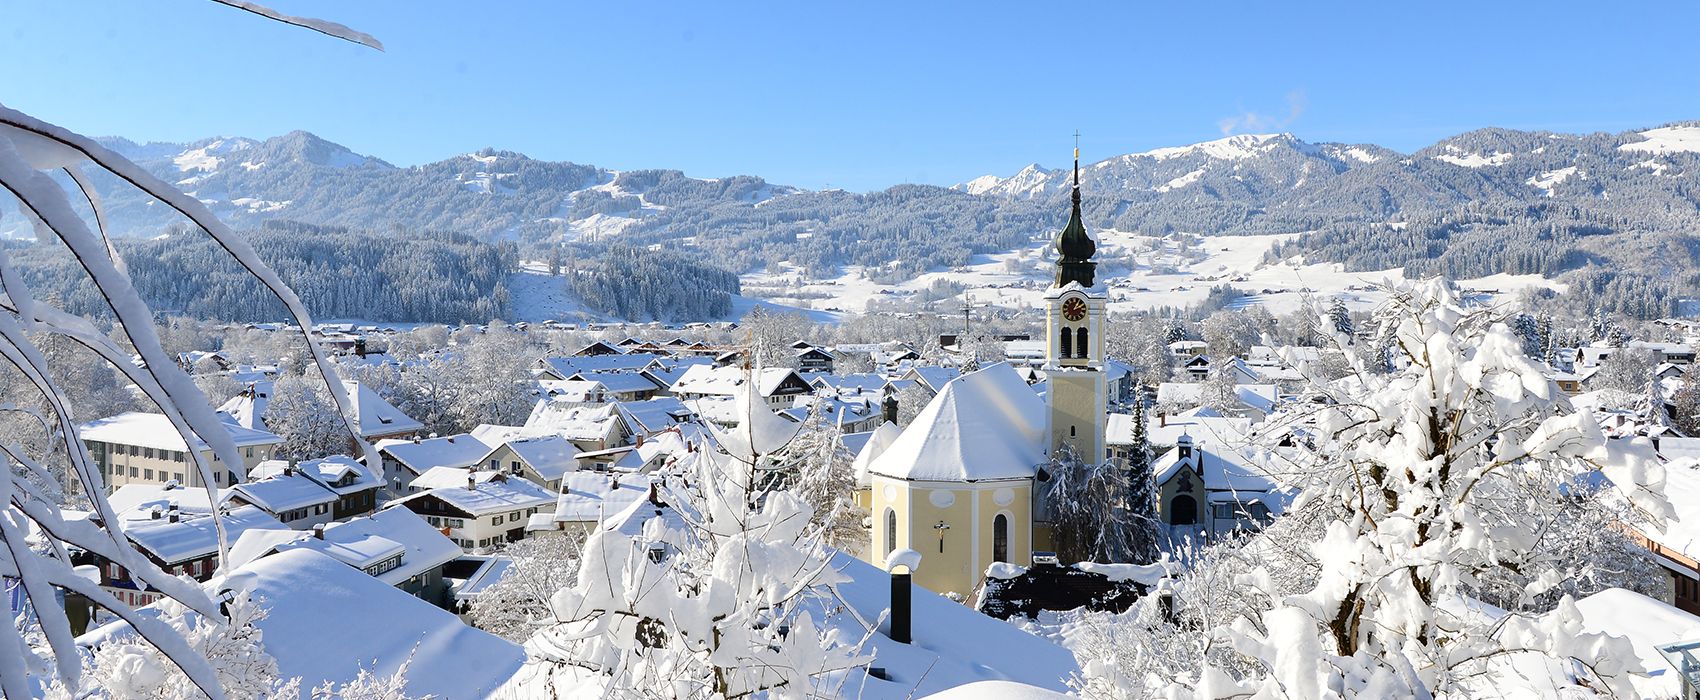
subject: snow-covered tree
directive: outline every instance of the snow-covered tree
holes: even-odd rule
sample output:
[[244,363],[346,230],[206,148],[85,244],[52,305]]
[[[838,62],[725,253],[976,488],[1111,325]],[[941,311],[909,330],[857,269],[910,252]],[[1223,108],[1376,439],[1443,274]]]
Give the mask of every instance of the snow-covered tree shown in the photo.
[[285,439],[275,452],[277,458],[292,461],[308,460],[347,452],[350,437],[334,407],[334,402],[320,377],[291,374],[280,377],[275,383],[263,419],[267,428]]
[[573,534],[544,534],[508,544],[500,553],[513,561],[499,581],[486,588],[473,603],[470,612],[471,623],[479,628],[515,642],[523,642],[541,629],[556,622],[548,604],[555,593],[574,584],[580,567],[582,542]]
[[851,552],[867,542],[867,531],[863,524],[868,512],[854,503],[852,495],[856,487],[856,479],[852,465],[853,457],[842,444],[842,432],[835,426],[828,423],[820,412],[812,411],[797,434],[775,458],[776,463],[774,470],[783,476],[786,488],[793,491],[807,503],[813,514],[813,521],[826,545]]
[[690,452],[678,472],[668,476],[652,498],[656,515],[633,525],[598,529],[587,541],[576,585],[558,592],[550,602],[559,623],[543,630],[528,643],[532,660],[524,674],[528,697],[591,683],[603,684],[606,696],[640,698],[737,698],[759,693],[772,698],[805,698],[836,694],[830,679],[867,661],[855,651],[861,640],[842,639],[836,630],[820,628],[816,616],[831,605],[832,587],[842,576],[829,565],[829,553],[811,524],[810,506],[796,493],[762,487],[777,482],[766,474],[798,428],[751,401],[746,390],[739,400],[745,423]]
[[1700,436],[1700,380],[1689,378],[1670,396],[1672,426],[1688,436]]
[[1341,297],[1335,297],[1332,302],[1328,311],[1328,316],[1334,332],[1350,338],[1354,332],[1354,325],[1350,313]]
[[1154,559],[1155,525],[1150,510],[1142,510],[1138,500],[1150,490],[1134,484],[1132,472],[1114,461],[1087,462],[1079,455],[1066,447],[1056,452],[1043,469],[1050,474],[1050,485],[1045,497],[1053,519],[1053,536],[1059,560],[1067,562],[1144,563]]
[[[1589,414],[1570,412],[1556,388],[1523,353],[1517,337],[1488,310],[1465,308],[1443,282],[1400,288],[1377,317],[1408,366],[1385,377],[1362,374],[1370,384],[1361,395],[1334,395],[1338,403],[1313,413],[1318,441],[1315,456],[1291,471],[1302,495],[1268,532],[1297,531],[1301,536],[1259,536],[1234,552],[1245,560],[1230,600],[1209,602],[1236,610],[1232,622],[1209,627],[1201,670],[1159,681],[1106,671],[1118,679],[1107,686],[1211,697],[1429,697],[1469,695],[1481,675],[1506,672],[1506,656],[1523,654],[1575,664],[1576,684],[1621,694],[1632,693],[1624,660],[1634,657],[1619,641],[1579,632],[1570,595],[1559,595],[1555,606],[1538,604],[1591,572],[1562,538],[1582,535],[1562,526],[1591,473],[1603,474],[1613,493],[1643,517],[1669,517],[1661,492],[1663,474],[1646,441],[1607,441]],[[1510,612],[1499,620],[1472,613],[1472,600],[1502,601]],[[1185,596],[1200,590],[1181,586],[1177,606],[1197,610]]]

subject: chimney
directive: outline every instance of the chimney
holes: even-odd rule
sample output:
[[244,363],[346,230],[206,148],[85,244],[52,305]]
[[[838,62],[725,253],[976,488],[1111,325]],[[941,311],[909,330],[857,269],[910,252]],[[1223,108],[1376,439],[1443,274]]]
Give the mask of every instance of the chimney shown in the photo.
[[649,485],[647,498],[652,505],[659,506],[663,505],[660,499],[657,485],[653,480]]
[[177,506],[175,503],[170,506],[168,513],[168,521],[171,523],[176,523],[180,522],[180,514]]
[[1167,418],[1166,413],[1159,413],[1160,427],[1166,427],[1167,422]]
[[893,394],[885,397],[882,403],[882,416],[885,423],[898,423],[898,401],[895,395]]
[[313,537],[320,540],[324,540],[325,524],[315,524],[313,527]]
[[466,489],[470,491],[476,490],[476,477],[470,470],[467,477]]
[[914,550],[908,548],[895,550],[887,557],[886,567],[890,575],[890,612],[888,637],[898,643],[908,644],[912,642],[912,590],[911,577],[921,561],[921,555]]
[[642,447],[644,444],[645,438],[643,434],[640,433],[636,435],[636,440],[635,447]]

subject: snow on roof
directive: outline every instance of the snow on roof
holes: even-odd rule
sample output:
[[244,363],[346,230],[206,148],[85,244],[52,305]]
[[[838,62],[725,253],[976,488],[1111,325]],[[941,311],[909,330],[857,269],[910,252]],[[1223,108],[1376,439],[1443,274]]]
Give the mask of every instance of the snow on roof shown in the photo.
[[[307,474],[315,477],[334,491],[343,494],[379,486],[381,482],[371,475],[363,465],[346,455],[333,455],[319,459],[303,461],[297,465],[298,469]],[[335,484],[351,474],[357,477],[343,487]]]
[[[736,366],[717,367],[706,365],[694,365],[672,385],[671,390],[674,394],[693,394],[723,396],[732,396],[745,384],[747,377],[745,370]],[[789,380],[801,382],[801,378],[792,369],[771,367],[762,369],[752,382],[758,387],[758,396],[771,397]]]
[[[82,424],[79,428],[79,435],[84,440],[136,446],[174,451],[184,451],[188,449],[183,437],[163,414],[139,412],[128,412]],[[279,444],[284,440],[275,434],[230,423],[222,423],[237,447]],[[194,437],[194,451],[201,451],[209,448],[199,437]]]
[[557,522],[600,522],[610,515],[622,512],[647,496],[652,480],[648,475],[620,474],[590,471],[579,471],[568,474],[564,479],[553,519]]
[[852,466],[858,485],[864,487],[871,486],[870,465],[892,445],[903,432],[895,423],[884,422],[868,434],[867,439],[855,456]]
[[1046,458],[1043,431],[1046,421],[1044,403],[1007,363],[998,363],[950,381],[883,453],[869,464],[870,473],[908,480],[950,481],[975,481],[1032,477]]
[[461,555],[461,548],[418,515],[404,508],[395,508],[325,526],[323,540],[311,537],[299,538],[281,549],[304,548],[319,551],[357,568],[363,568],[399,553],[403,556],[401,565],[375,577],[392,586],[400,584],[420,574],[442,566]]
[[656,397],[649,400],[621,402],[616,404],[618,410],[632,427],[634,433],[652,433],[664,430],[691,416],[692,412],[683,402],[674,397]]
[[[1646,678],[1630,678],[1643,697],[1679,697],[1682,689],[1680,677],[1657,651],[1656,646],[1700,638],[1700,618],[1661,601],[1622,588],[1609,588],[1575,602],[1582,615],[1581,623],[1584,631],[1626,637],[1634,649],[1640,671],[1650,675]],[[1637,664],[1629,663],[1632,671]]]
[[457,601],[468,602],[477,598],[489,587],[501,581],[513,565],[513,560],[505,556],[493,556],[487,558],[465,581],[454,589],[454,595]]
[[[1179,455],[1180,447],[1172,448],[1153,462],[1153,479],[1158,483],[1166,482],[1182,465],[1193,467],[1201,472],[1201,478],[1207,491],[1228,491],[1237,495],[1276,491],[1279,486],[1257,462],[1263,453],[1245,454],[1252,449],[1245,446],[1210,444],[1209,441],[1194,439],[1192,456],[1183,460]],[[1282,502],[1266,502],[1272,511],[1280,511]]]
[[653,392],[660,388],[651,380],[642,373],[624,372],[581,372],[574,376],[581,380],[596,382],[611,393]]
[[226,401],[217,410],[232,417],[238,425],[255,430],[270,430],[263,421],[263,416],[269,404],[269,399],[275,383],[268,380],[253,381],[240,393]]
[[391,502],[388,508],[409,500],[427,497],[434,497],[462,511],[475,516],[553,505],[556,497],[530,481],[520,478],[510,478],[498,474],[469,489],[464,482],[458,486],[433,488],[424,492]]
[[841,375],[823,374],[815,375],[809,382],[812,386],[828,388],[838,391],[848,390],[869,391],[883,391],[890,381],[882,375],[871,373],[862,373]]
[[[872,635],[864,652],[875,655],[870,665],[884,668],[892,680],[852,678],[845,683],[845,696],[879,700],[916,697],[983,680],[1006,680],[1066,693],[1068,678],[1080,670],[1071,651],[918,586],[913,586],[911,599],[913,644],[899,644],[879,632]],[[838,595],[850,609],[826,617],[827,623],[843,630],[847,639],[860,639],[890,607],[890,577],[885,571],[840,552],[832,557],[831,565],[850,580],[835,585]]]
[[577,402],[593,402],[598,400],[605,387],[600,383],[595,381],[567,379],[569,380],[541,380],[537,382],[543,394],[548,397]]
[[1700,560],[1700,462],[1682,460],[1665,466],[1665,494],[1673,508],[1672,516],[1662,524],[1662,531],[1647,527],[1636,528],[1654,542],[1692,559]]
[[485,444],[492,446],[498,446],[512,439],[529,433],[523,426],[511,426],[492,424],[480,424],[471,430],[469,434]]
[[396,673],[402,664],[411,659],[405,676],[408,695],[447,698],[485,697],[521,667],[525,657],[521,647],[464,624],[458,617],[315,551],[293,550],[262,558],[231,574],[216,585],[246,592],[254,599],[263,601],[273,613],[257,623],[283,677],[300,677],[304,688],[330,681],[339,685],[354,679],[363,668],[382,678]]
[[582,356],[545,358],[544,362],[555,372],[565,378],[583,372],[620,371],[635,371],[645,368],[661,356],[649,353],[632,353],[630,354],[613,354]]
[[385,453],[417,473],[439,466],[465,467],[477,464],[491,450],[488,445],[469,434],[456,435],[418,440],[381,440],[375,447]]
[[[171,565],[211,556],[218,551],[218,541],[213,518],[207,514],[182,518],[174,523],[165,518],[157,519],[121,519],[120,526],[127,538],[165,564]],[[242,506],[228,511],[221,516],[227,536],[232,541],[246,531],[252,529],[289,529],[270,514],[254,506]]]
[[268,476],[263,479],[236,484],[230,488],[229,493],[238,495],[245,501],[275,514],[316,505],[327,504],[337,501],[339,496],[317,480],[303,473],[293,471]]
[[525,423],[525,430],[531,434],[550,432],[572,440],[592,441],[607,438],[613,431],[619,418],[611,404],[584,405],[542,398],[533,408]]
[[420,431],[425,428],[422,423],[410,417],[381,397],[378,393],[358,382],[349,380],[343,380],[343,386],[353,400],[354,416],[363,437]]
[[189,488],[178,485],[136,484],[127,484],[120,487],[106,498],[115,512],[121,519],[129,517],[147,517],[147,513],[157,508],[162,511],[169,510],[170,506],[176,504],[180,512],[206,514],[212,511],[206,488]]
[[505,444],[528,465],[532,467],[545,481],[554,481],[577,468],[577,461],[574,456],[580,451],[565,438],[555,435],[512,439]]
[[411,487],[416,490],[425,490],[437,488],[465,487],[469,475],[479,483],[491,481],[500,473],[495,471],[480,471],[474,472],[471,468],[463,467],[435,467],[422,473],[411,482]]
[[912,367],[909,374],[935,392],[940,391],[945,384],[961,375],[961,371],[958,367],[935,366]]

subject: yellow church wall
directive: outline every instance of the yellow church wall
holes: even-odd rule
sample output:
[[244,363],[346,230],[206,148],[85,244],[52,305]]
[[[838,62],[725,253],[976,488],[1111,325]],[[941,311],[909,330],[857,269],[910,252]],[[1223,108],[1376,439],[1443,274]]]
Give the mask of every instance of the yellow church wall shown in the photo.
[[[863,560],[882,565],[889,551],[886,547],[886,510],[895,513],[898,527],[897,548],[911,547],[922,555],[922,562],[913,582],[939,593],[957,593],[967,598],[974,593],[995,553],[994,522],[1000,513],[1009,519],[1008,561],[1025,566],[1031,564],[1032,540],[1032,483],[1025,479],[975,483],[959,482],[910,482],[875,475],[872,490],[874,525],[871,533],[872,545]],[[941,522],[948,526],[941,533],[938,526]]]
[[[1191,469],[1182,467],[1166,481],[1158,485],[1156,511],[1160,522],[1173,523],[1172,505],[1175,497],[1184,494],[1192,496],[1196,510],[1194,515],[1195,523],[1203,523],[1207,516],[1205,511],[1206,495],[1202,479]],[[1183,481],[1191,486],[1190,490],[1181,488]],[[1183,479],[1184,474],[1187,478]]]

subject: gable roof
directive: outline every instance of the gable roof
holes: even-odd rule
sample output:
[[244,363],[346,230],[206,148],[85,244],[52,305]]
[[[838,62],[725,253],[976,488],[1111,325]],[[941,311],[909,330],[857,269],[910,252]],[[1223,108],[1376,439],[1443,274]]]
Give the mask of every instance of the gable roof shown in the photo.
[[[79,435],[81,439],[172,451],[186,451],[188,448],[182,436],[165,415],[156,413],[128,412],[79,425]],[[269,432],[227,422],[222,423],[237,447],[272,445],[282,443],[284,438]],[[194,451],[209,449],[207,444],[197,436],[193,436]]]
[[[686,373],[678,378],[670,388],[674,394],[693,394],[727,396],[734,395],[747,378],[743,368],[732,366],[715,367],[704,365],[693,365]],[[809,385],[792,369],[770,367],[761,369],[752,381],[756,387],[759,396],[770,397],[780,392],[782,388],[789,388],[791,393],[806,393]]]
[[435,488],[390,502],[385,509],[413,500],[425,498],[435,498],[473,516],[507,512],[522,509],[552,505],[556,499],[541,487],[523,478],[508,478],[498,473],[469,489],[464,485]]
[[[513,439],[505,443],[517,456],[539,474],[545,481],[555,481],[578,467],[575,456],[580,450],[569,441],[557,434]],[[499,447],[492,450],[491,454],[500,449]]]
[[590,471],[579,471],[568,474],[563,481],[553,520],[557,522],[600,522],[613,515],[624,511],[646,497],[653,479],[647,475],[622,474]]
[[420,431],[424,429],[423,424],[407,415],[384,399],[376,392],[357,381],[343,380],[342,384],[352,400],[355,420],[363,437]]
[[376,446],[377,450],[387,454],[416,473],[421,473],[431,468],[440,466],[455,467],[465,467],[477,464],[490,451],[490,447],[470,434],[462,434],[418,440],[382,440]]
[[950,481],[976,481],[1033,477],[1047,456],[1043,430],[1046,423],[1044,403],[1007,363],[998,363],[948,382],[892,444],[868,465],[870,473],[907,480]]

